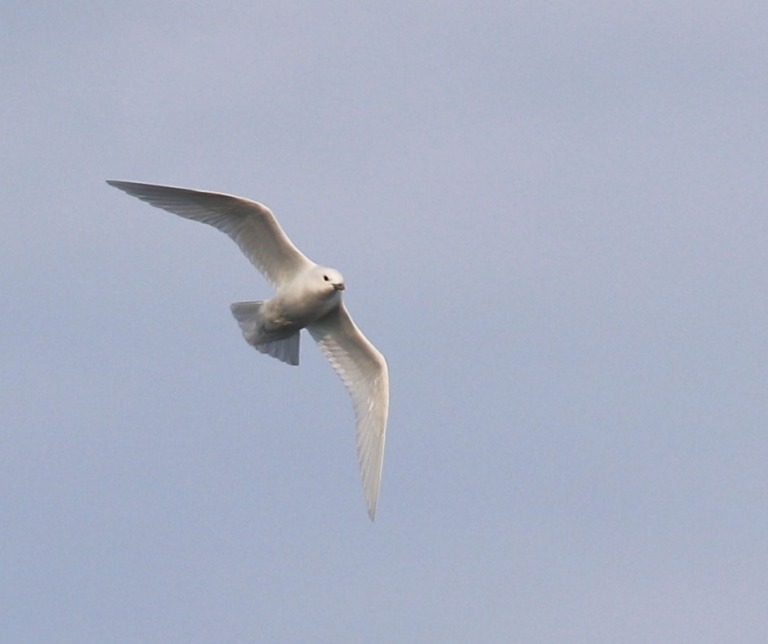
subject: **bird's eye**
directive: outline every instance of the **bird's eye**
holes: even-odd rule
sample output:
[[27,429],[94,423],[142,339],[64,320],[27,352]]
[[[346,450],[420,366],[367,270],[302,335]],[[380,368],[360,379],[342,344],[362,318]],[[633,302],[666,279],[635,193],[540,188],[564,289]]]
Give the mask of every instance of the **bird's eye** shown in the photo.
[[323,275],[323,278],[325,282],[329,281],[329,277],[327,275]]

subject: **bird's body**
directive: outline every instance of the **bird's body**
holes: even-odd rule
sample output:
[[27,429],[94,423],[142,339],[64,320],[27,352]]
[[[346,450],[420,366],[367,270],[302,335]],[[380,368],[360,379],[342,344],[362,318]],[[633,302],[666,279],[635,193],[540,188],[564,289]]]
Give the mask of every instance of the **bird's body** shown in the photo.
[[294,279],[285,283],[271,299],[261,302],[244,302],[232,304],[231,309],[240,326],[246,341],[260,351],[293,365],[299,365],[299,332],[341,305],[341,291],[345,288],[343,278],[337,270],[315,265],[297,274]]
[[153,205],[184,217],[214,226],[231,237],[251,261],[276,287],[276,294],[268,300],[234,303],[231,308],[247,342],[261,352],[292,365],[299,365],[299,332],[306,327],[351,393],[356,414],[358,454],[370,518],[374,518],[380,482],[389,402],[389,385],[387,364],[384,358],[359,330],[350,317],[340,295],[345,287],[343,275],[337,270],[314,263],[296,248],[282,230],[270,210],[257,202],[227,194],[132,182],[108,181],[109,184]]

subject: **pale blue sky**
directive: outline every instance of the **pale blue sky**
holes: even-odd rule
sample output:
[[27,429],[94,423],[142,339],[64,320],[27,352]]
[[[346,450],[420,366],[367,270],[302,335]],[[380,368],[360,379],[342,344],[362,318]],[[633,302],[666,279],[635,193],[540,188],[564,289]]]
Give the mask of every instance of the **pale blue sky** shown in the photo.
[[[758,642],[768,633],[768,45],[768,6],[759,2],[422,2],[382,4],[297,2],[6,3],[0,10],[0,131],[5,231],[0,238],[0,599],[4,640],[18,642],[611,642]],[[375,525],[367,519],[355,456],[352,409],[344,388],[307,336],[299,369],[291,369],[248,348],[228,310],[230,302],[265,297],[270,288],[223,234],[146,206],[105,185],[107,177],[240,193],[270,205],[293,240],[312,258],[340,268],[347,278],[346,300],[359,325],[390,360],[392,403],[382,490]]]

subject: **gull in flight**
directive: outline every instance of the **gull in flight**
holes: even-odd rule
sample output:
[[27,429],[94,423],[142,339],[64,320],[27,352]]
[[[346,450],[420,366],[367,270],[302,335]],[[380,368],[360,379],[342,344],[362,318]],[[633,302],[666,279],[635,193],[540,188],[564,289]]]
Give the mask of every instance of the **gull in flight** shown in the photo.
[[227,234],[276,289],[275,296],[265,301],[232,303],[231,309],[246,341],[259,351],[291,365],[299,365],[300,329],[307,329],[344,383],[352,398],[356,418],[358,459],[370,518],[374,519],[381,477],[389,401],[389,384],[387,364],[383,356],[355,325],[341,299],[345,284],[340,271],[314,263],[295,246],[281,228],[271,210],[258,202],[228,194],[150,184],[108,180],[108,184],[150,204],[185,218],[208,224]]

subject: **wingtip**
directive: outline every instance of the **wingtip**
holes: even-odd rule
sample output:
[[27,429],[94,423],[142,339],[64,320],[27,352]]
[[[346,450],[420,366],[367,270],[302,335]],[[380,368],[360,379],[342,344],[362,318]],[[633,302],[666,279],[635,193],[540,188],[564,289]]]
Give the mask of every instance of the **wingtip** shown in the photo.
[[120,180],[109,179],[105,179],[106,183],[111,186],[125,191],[128,187],[146,185],[132,181]]

